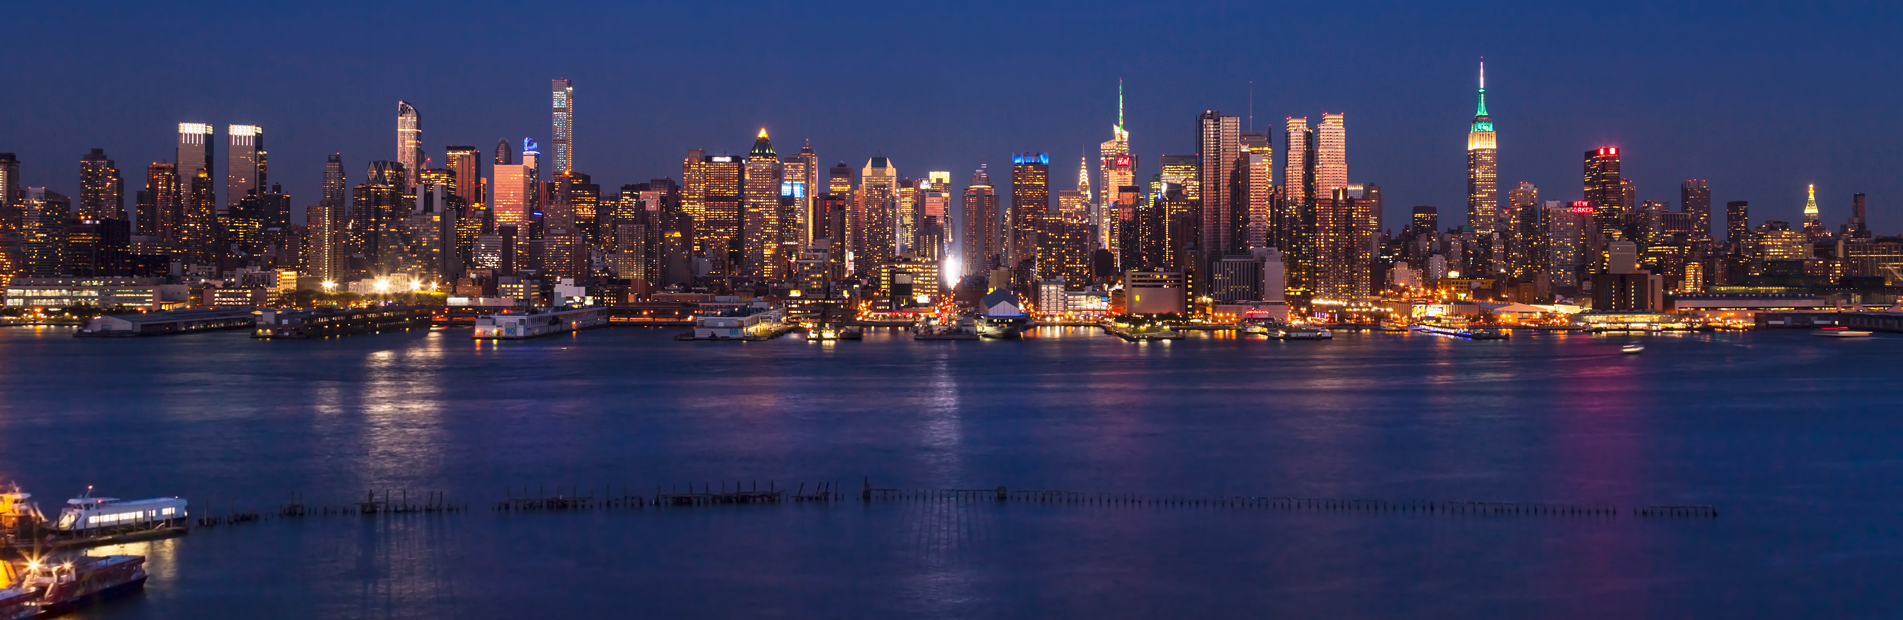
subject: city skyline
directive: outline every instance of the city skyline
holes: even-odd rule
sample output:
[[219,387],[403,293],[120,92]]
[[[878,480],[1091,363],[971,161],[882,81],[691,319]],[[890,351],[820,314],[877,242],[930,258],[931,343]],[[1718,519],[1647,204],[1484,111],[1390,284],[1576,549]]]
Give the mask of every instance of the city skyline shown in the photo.
[[[895,86],[895,106],[823,96],[824,89],[801,81],[780,85],[784,94],[747,105],[730,84],[694,80],[695,88],[660,97],[631,89],[627,69],[604,65],[582,45],[561,44],[547,59],[515,63],[462,87],[442,81],[467,70],[454,66],[407,81],[372,75],[316,110],[274,83],[303,84],[321,77],[315,69],[246,89],[211,78],[188,90],[164,84],[138,102],[97,91],[98,116],[85,124],[44,122],[62,113],[23,99],[0,104],[0,117],[13,117],[21,128],[0,149],[20,157],[23,185],[76,194],[78,157],[102,147],[126,169],[171,159],[159,133],[180,121],[271,127],[274,174],[298,207],[314,204],[325,156],[341,152],[354,178],[372,161],[389,159],[388,102],[406,100],[430,118],[421,144],[433,167],[443,167],[443,147],[531,137],[550,144],[549,100],[538,84],[554,75],[572,78],[591,103],[577,122],[587,155],[577,169],[607,186],[668,175],[688,148],[745,156],[746,138],[763,125],[785,140],[811,141],[822,161],[857,160],[882,152],[918,170],[966,170],[1028,148],[1062,157],[1073,152],[1095,155],[1117,110],[1116,80],[1124,80],[1125,120],[1140,182],[1158,171],[1159,155],[1195,153],[1194,134],[1181,130],[1199,110],[1251,111],[1253,131],[1272,134],[1277,151],[1285,148],[1273,126],[1281,117],[1346,112],[1353,122],[1352,182],[1378,182],[1387,194],[1384,228],[1395,229],[1412,205],[1437,205],[1448,225],[1457,225],[1466,193],[1460,136],[1472,121],[1474,63],[1484,54],[1494,67],[1489,110],[1499,125],[1499,185],[1536,184],[1547,198],[1573,200],[1574,152],[1602,146],[1619,146],[1640,199],[1676,202],[1675,189],[1686,179],[1709,180],[1715,203],[1750,200],[1756,219],[1801,220],[1804,186],[1817,184],[1822,220],[1832,227],[1849,218],[1853,192],[1873,197],[1872,230],[1903,227],[1903,216],[1883,204],[1899,194],[1885,170],[1894,168],[1895,151],[1871,141],[1895,122],[1876,113],[1888,92],[1877,90],[1870,105],[1810,96],[1819,91],[1846,87],[1856,65],[1895,55],[1889,51],[1850,63],[1811,62],[1803,75],[1759,79],[1727,71],[1694,72],[1668,91],[1641,88],[1648,77],[1712,59],[1696,53],[1657,67],[1634,62],[1633,51],[1610,52],[1615,66],[1570,73],[1588,60],[1582,54],[1515,50],[1516,45],[1456,43],[1425,34],[1453,20],[1439,14],[1414,16],[1424,21],[1404,39],[1431,52],[1400,63],[1324,57],[1318,69],[1279,65],[1255,58],[1224,71],[1164,72],[1174,52],[1139,61],[1093,60],[1069,75],[1001,73],[986,82],[1028,94],[1037,105],[1009,105],[961,94],[916,103],[910,86]],[[717,67],[747,74],[815,60],[803,54],[750,66],[726,51],[695,62],[668,51],[654,61],[690,77]],[[1492,12],[1556,34],[1581,30],[1603,16],[1582,22],[1508,7]],[[1702,16],[1667,12],[1650,14],[1610,41],[1628,40]],[[1839,37],[1765,65],[1768,73],[1859,44]],[[1765,132],[1787,116],[1830,116],[1843,131]],[[78,18],[54,7],[32,7],[24,18],[54,32]],[[1749,32],[1787,16],[1763,12],[1721,17]],[[1571,85],[1602,70],[1618,74],[1611,88],[1585,92]],[[1049,16],[1083,21],[1142,18],[1143,9],[1125,8],[1109,17]],[[674,38],[708,31],[704,18],[690,15]],[[1754,93],[1719,106],[1687,105],[1729,92]],[[901,48],[897,64],[922,56],[929,41]],[[73,61],[27,62],[30,76]],[[1392,17],[1376,17],[1369,28],[1400,30]],[[354,36],[371,27],[346,19],[345,33]],[[1022,25],[994,24],[985,33],[1008,34]],[[973,72],[972,61],[960,61],[948,74]],[[1340,87],[1264,88],[1277,83]],[[1259,82],[1250,107],[1246,82]],[[810,54],[842,51],[830,43]],[[451,35],[428,34],[416,46]],[[1308,73],[1334,71],[1319,83]],[[736,28],[769,28],[749,20]],[[55,86],[71,80],[46,74]],[[1799,38],[1819,36],[1799,27]]]

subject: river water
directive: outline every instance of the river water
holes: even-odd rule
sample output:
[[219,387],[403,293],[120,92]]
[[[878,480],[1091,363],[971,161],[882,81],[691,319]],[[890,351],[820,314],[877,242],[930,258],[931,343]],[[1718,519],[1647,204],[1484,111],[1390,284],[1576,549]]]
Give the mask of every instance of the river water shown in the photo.
[[[562,617],[850,618],[1091,617],[1468,618],[1899,617],[1903,605],[1903,338],[1824,339],[1793,331],[1650,336],[1643,355],[1620,355],[1626,337],[1519,333],[1510,342],[1473,342],[1415,334],[1341,333],[1333,342],[1280,342],[1209,335],[1137,345],[1079,328],[1045,328],[1023,342],[917,342],[891,331],[840,344],[673,342],[670,331],[608,329],[531,341],[475,344],[464,330],[430,330],[305,342],[254,342],[240,332],[110,341],[73,339],[65,328],[0,328],[0,479],[16,480],[49,510],[89,486],[116,497],[186,496],[198,514],[275,510],[293,499],[337,507],[385,492],[416,501],[437,491],[469,512],[380,518],[313,516],[199,530],[184,538],[105,549],[149,555],[152,578],[143,594],[81,612],[92,619]],[[857,502],[865,483],[878,487],[1088,491],[1159,497],[1228,495],[1447,502],[1485,501],[1619,506],[1618,517],[1480,515],[969,501]],[[659,485],[840,483],[853,502],[523,514],[490,510],[503,497],[557,492],[650,494]],[[1633,506],[1711,505],[1717,519],[1633,517]]]

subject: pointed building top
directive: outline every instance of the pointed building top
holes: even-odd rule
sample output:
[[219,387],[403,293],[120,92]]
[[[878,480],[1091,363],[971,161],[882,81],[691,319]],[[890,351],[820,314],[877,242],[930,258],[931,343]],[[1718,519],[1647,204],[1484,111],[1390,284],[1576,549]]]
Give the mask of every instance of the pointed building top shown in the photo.
[[1494,128],[1486,107],[1485,97],[1484,60],[1480,64],[1478,99],[1477,110],[1469,133],[1493,132]]
[[1814,218],[1819,215],[1819,209],[1815,197],[1815,187],[1813,183],[1808,186],[1808,193],[1807,202],[1804,209],[1804,215],[1810,218]]
[[758,133],[757,138],[763,139],[768,138],[768,133],[766,128],[762,127]]

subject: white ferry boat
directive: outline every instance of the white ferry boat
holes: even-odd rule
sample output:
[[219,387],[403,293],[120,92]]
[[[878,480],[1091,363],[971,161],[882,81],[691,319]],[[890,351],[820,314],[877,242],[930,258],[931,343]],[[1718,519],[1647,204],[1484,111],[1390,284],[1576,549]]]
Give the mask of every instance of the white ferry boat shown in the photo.
[[68,500],[59,517],[51,526],[54,531],[65,536],[89,536],[111,531],[142,529],[158,529],[183,525],[188,517],[188,502],[181,498],[159,498],[129,501],[123,501],[116,498],[90,497],[90,490],[86,495]]
[[595,307],[568,308],[564,307],[505,312],[476,318],[473,339],[527,339],[559,333],[573,332],[607,325],[609,321],[608,308]]
[[1432,334],[1451,336],[1476,340],[1491,340],[1506,339],[1510,336],[1505,332],[1491,327],[1475,327],[1465,320],[1443,317],[1436,317],[1421,321],[1412,327],[1415,331]]

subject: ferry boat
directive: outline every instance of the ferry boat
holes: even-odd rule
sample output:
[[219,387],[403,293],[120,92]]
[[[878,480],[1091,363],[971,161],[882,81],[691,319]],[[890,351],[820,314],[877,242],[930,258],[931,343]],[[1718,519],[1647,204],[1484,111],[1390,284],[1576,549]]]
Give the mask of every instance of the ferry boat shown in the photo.
[[1813,335],[1821,337],[1850,338],[1869,337],[1874,333],[1869,331],[1854,330],[1841,326],[1827,327],[1814,331]]
[[977,333],[983,338],[1008,339],[1020,339],[1024,332],[1034,326],[1033,320],[1022,312],[1019,298],[1014,294],[1005,290],[995,290],[981,298],[983,312],[975,317],[974,324]]
[[476,318],[473,339],[526,339],[605,326],[609,321],[609,310],[604,307],[556,307],[504,312]]
[[1245,320],[1242,326],[1243,333],[1285,340],[1332,340],[1332,331],[1326,328],[1304,325],[1295,325],[1267,317]]
[[1474,327],[1467,320],[1444,317],[1434,317],[1420,322],[1414,325],[1413,329],[1418,332],[1477,340],[1508,339],[1508,334],[1501,330],[1489,327]]
[[144,568],[145,557],[134,555],[115,555],[102,557],[77,557],[63,560],[40,558],[26,562],[22,573],[16,578],[14,564],[0,560],[0,620],[22,620],[32,618],[48,618],[64,614],[94,601],[140,591],[148,577]]
[[184,526],[189,516],[188,501],[181,498],[158,498],[129,501],[106,497],[91,497],[91,488],[80,497],[69,499],[58,518],[51,525],[51,530],[60,536],[68,538],[93,537],[127,532],[176,530]]
[[928,341],[945,340],[976,340],[980,339],[973,319],[966,318],[957,321],[950,325],[935,325],[931,323],[922,323],[914,329],[914,340]]

